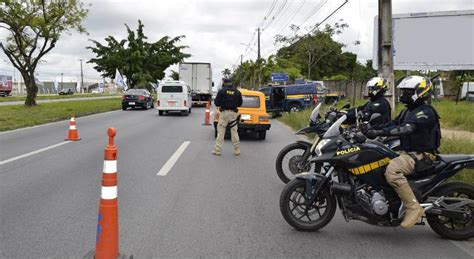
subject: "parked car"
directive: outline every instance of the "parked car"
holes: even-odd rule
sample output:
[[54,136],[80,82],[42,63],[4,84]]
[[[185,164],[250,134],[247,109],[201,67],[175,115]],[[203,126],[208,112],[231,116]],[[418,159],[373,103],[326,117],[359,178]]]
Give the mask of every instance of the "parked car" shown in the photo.
[[[262,92],[256,91],[252,91],[243,89],[239,89],[242,95],[243,103],[239,110],[240,118],[237,125],[239,133],[243,132],[247,132],[256,134],[259,139],[264,140],[266,137],[266,132],[271,128],[270,117],[266,111],[266,107],[265,96]],[[214,115],[214,123],[215,137],[217,137],[217,126],[219,118],[220,112],[217,106]],[[229,127],[226,131],[230,131]]]
[[122,98],[122,110],[126,110],[129,107],[136,108],[138,107],[143,109],[146,110],[149,108],[154,108],[154,99],[152,95],[148,90],[144,89],[128,89],[124,94]]
[[157,103],[156,108],[158,111],[159,116],[161,116],[165,113],[174,112],[179,112],[185,115],[191,114],[192,106],[192,96],[191,87],[183,81],[165,81],[160,83],[157,90]]
[[72,95],[74,94],[72,90],[70,89],[62,89],[57,93],[60,95]]

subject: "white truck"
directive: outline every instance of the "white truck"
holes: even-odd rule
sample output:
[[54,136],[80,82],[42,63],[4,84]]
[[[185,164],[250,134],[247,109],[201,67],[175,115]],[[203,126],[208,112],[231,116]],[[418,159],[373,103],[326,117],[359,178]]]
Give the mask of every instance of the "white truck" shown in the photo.
[[194,62],[188,62],[179,64],[179,80],[187,83],[191,87],[192,99],[192,103],[195,105],[204,105],[211,101],[212,95],[212,88],[213,84],[212,79],[212,71],[210,63]]

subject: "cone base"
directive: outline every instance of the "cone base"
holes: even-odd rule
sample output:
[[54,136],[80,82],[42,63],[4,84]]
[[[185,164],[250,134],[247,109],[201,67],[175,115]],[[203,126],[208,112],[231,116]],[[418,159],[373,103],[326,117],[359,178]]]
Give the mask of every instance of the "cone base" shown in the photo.
[[81,140],[81,138],[75,139],[67,139],[66,137],[65,141],[77,141]]
[[[83,258],[84,259],[95,259],[95,250],[92,250],[88,252]],[[122,259],[133,259],[133,255],[128,255],[120,253],[119,254],[117,258]]]

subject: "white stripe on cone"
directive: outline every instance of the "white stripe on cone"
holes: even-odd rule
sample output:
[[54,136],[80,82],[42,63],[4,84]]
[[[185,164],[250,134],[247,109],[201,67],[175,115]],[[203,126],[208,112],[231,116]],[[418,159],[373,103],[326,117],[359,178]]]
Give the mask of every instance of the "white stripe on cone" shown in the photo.
[[75,118],[73,116],[71,119],[71,122],[74,122],[75,120]]
[[115,199],[118,197],[117,192],[117,186],[102,186],[101,191],[101,199],[108,200]]
[[75,125],[71,125],[70,128],[72,130],[76,130],[77,129]]
[[103,173],[107,173],[108,174],[113,173],[117,173],[117,161],[115,160],[104,160]]

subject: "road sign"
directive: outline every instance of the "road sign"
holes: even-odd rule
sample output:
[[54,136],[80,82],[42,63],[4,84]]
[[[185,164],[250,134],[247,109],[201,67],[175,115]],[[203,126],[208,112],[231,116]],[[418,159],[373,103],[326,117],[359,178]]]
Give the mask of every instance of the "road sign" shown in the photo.
[[287,73],[271,73],[271,80],[274,82],[282,82],[289,81],[289,78]]

